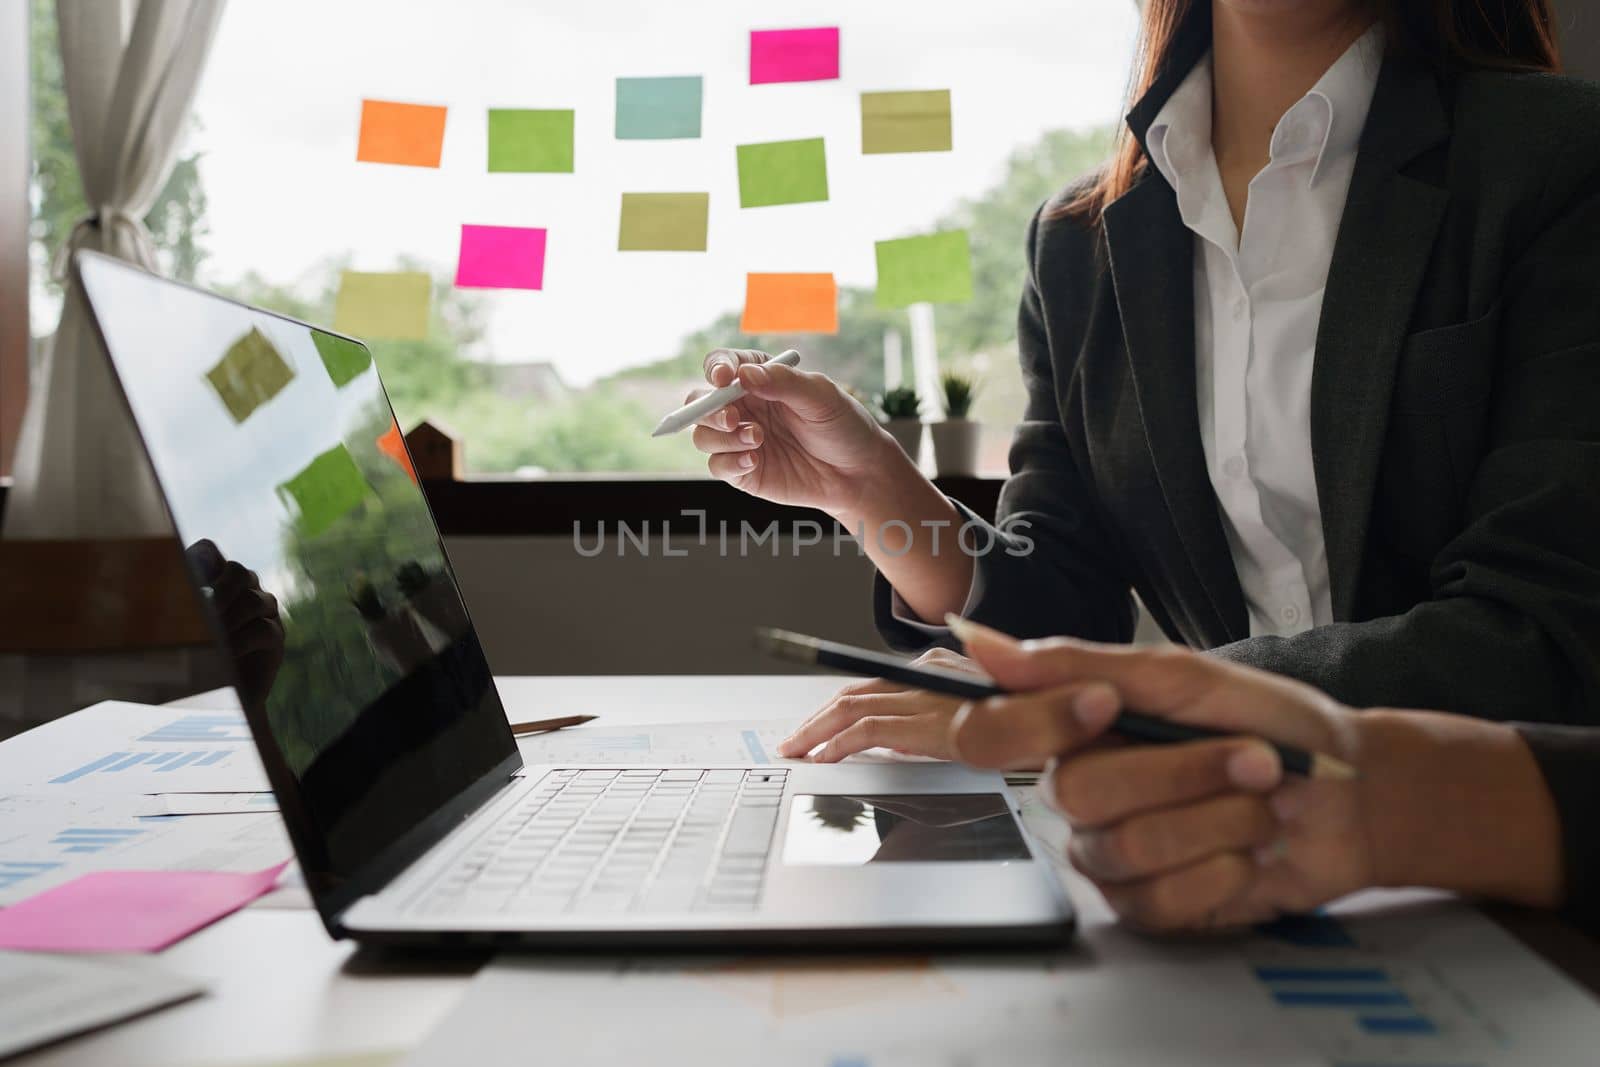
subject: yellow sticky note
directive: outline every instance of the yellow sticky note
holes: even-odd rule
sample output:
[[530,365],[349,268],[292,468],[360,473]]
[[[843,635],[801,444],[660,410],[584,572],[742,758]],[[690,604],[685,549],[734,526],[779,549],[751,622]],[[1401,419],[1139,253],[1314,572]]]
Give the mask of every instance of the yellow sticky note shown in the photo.
[[862,153],[873,154],[950,151],[952,146],[951,94],[949,90],[871,92],[861,93]]
[[343,271],[336,300],[334,323],[335,330],[358,337],[403,340],[423,340],[428,334],[431,288],[431,277],[425,272],[376,273]]
[[259,407],[281,391],[294,378],[294,372],[273,344],[259,329],[253,327],[229,347],[220,361],[207,372],[206,378],[236,423],[242,423]]
[[623,193],[622,200],[618,250],[623,251],[705,251],[707,247],[709,193]]

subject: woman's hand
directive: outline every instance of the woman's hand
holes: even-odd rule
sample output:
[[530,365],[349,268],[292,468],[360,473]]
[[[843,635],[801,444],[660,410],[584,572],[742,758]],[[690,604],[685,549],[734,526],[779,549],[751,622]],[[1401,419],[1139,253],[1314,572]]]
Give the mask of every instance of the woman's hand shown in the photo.
[[[817,763],[836,763],[848,756],[875,747],[885,747],[907,754],[950,759],[950,724],[963,701],[881,680],[870,680],[846,686],[778,746],[778,754],[786,758],[805,758],[821,745],[811,758]],[[915,663],[981,674],[968,658],[940,647],[920,655]]]
[[[704,363],[706,378],[716,389],[732,383],[737,378],[747,392],[744,398],[702,419],[692,432],[696,448],[709,455],[709,473],[753,495],[780,503],[815,507],[835,517],[864,514],[861,502],[873,482],[921,479],[921,475],[870,413],[826,375],[766,363],[771,357],[760,351],[719,349],[708,354]],[[711,390],[702,388],[691,391],[686,400],[693,401]]]
[[[1365,886],[1431,886],[1543,906],[1558,902],[1561,882],[1559,825],[1548,789],[1520,735],[1503,724],[1427,712],[1377,709],[1355,712],[1301,683],[1178,648],[1134,649],[1064,640],[1020,643],[959,618],[952,625],[979,666],[1016,695],[965,705],[951,724],[951,747],[958,758],[982,767],[1011,767],[1024,760],[1049,760],[1038,788],[1074,828],[1068,851],[1072,864],[1096,884],[1116,912],[1137,926],[1159,930],[1225,928],[1306,910]],[[1119,745],[1104,736],[1122,706],[1247,736],[1163,746]],[[1336,757],[1360,770],[1356,780],[1286,779],[1275,752],[1256,736]]]

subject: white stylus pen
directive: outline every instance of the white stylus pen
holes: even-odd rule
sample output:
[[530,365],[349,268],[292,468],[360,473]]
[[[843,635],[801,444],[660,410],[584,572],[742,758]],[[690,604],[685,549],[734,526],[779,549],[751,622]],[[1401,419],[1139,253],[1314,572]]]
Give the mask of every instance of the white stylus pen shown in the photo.
[[[694,424],[704,417],[736,401],[746,395],[743,388],[736,379],[732,384],[715,390],[667,415],[651,433],[654,438],[678,432]],[[770,366],[775,364],[793,367],[800,361],[800,353],[790,348],[762,364]]]

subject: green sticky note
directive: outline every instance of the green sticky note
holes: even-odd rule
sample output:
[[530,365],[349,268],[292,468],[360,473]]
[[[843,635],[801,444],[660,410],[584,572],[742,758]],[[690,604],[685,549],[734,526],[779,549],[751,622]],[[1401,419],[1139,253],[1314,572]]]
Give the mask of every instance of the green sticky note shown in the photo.
[[425,272],[372,273],[343,271],[335,304],[334,327],[341,332],[360,337],[405,340],[422,340],[427,338],[431,292],[431,277]]
[[492,173],[570,173],[574,171],[574,112],[570,110],[491,109],[488,114],[488,170]]
[[294,378],[294,372],[272,343],[259,329],[252,327],[250,331],[232,344],[221,359],[205,376],[235,423],[242,423],[260,406],[277,394]]
[[615,135],[618,140],[693,139],[701,138],[701,126],[703,82],[700,76],[679,77],[621,78],[616,79],[616,102]]
[[618,248],[622,251],[706,251],[709,211],[709,193],[623,193]]
[[323,331],[313,330],[312,335],[315,346],[330,377],[336,387],[343,387],[370,367],[371,357],[369,350],[363,345]]
[[829,200],[823,138],[801,140],[743,145],[737,147],[741,208],[747,208]]
[[949,90],[861,93],[862,153],[869,154],[947,151],[952,150],[951,95]]
[[371,491],[363,475],[345,446],[340,444],[320,454],[306,467],[279,488],[280,494],[294,502],[302,535],[309,537],[319,536],[341,518],[359,506]]
[[953,230],[922,236],[876,242],[877,280],[876,303],[879,307],[896,308],[924,302],[965,302],[972,298],[971,258],[967,231]]

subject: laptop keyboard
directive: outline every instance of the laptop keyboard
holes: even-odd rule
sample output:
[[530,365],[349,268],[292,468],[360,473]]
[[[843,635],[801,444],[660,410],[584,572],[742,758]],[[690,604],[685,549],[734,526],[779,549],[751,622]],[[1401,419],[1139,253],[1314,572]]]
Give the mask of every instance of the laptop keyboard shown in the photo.
[[788,773],[783,768],[705,770],[678,767],[659,769],[592,770],[555,769],[476,841],[457,865],[436,880],[417,906],[427,915],[498,913],[520,915],[717,912],[755,911]]

